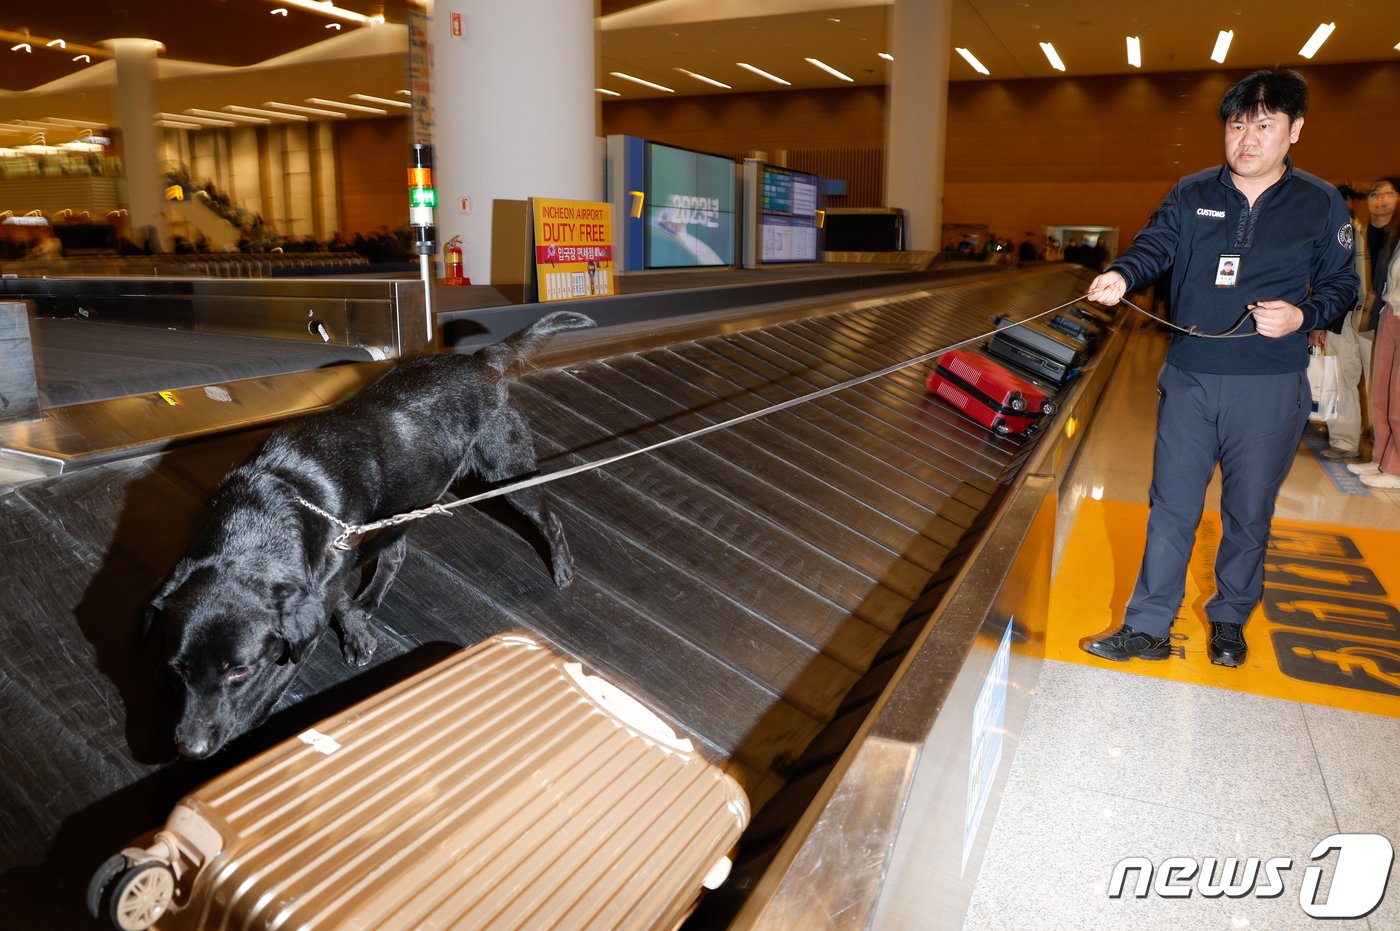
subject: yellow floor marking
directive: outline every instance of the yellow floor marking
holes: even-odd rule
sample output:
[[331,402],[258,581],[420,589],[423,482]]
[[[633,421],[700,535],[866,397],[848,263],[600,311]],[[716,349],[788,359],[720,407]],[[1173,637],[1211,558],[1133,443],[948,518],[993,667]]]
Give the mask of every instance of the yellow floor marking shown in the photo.
[[1249,648],[1245,663],[1236,669],[1211,665],[1205,652],[1210,631],[1203,608],[1214,591],[1213,561],[1220,534],[1219,515],[1207,513],[1200,527],[1187,578],[1186,595],[1173,628],[1174,653],[1168,660],[1113,663],[1083,652],[1081,640],[1117,628],[1134,585],[1144,545],[1148,509],[1145,504],[1088,499],[1079,508],[1051,590],[1046,658],[1332,707],[1400,717],[1400,559],[1400,533],[1276,519],[1265,564],[1265,597],[1244,629]]

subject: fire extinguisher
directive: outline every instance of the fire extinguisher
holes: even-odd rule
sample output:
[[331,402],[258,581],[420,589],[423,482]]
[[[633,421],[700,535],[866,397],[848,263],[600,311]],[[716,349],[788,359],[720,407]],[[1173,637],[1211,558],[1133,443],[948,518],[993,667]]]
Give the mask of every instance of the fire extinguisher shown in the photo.
[[461,283],[463,278],[463,255],[460,236],[453,236],[444,246],[444,259],[446,267],[446,282],[452,284]]

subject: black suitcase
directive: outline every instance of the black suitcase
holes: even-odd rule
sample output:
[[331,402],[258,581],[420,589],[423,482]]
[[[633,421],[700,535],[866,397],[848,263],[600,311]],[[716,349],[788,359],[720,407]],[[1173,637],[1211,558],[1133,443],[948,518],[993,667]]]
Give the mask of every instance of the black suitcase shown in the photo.
[[1101,328],[1097,323],[1075,316],[1067,314],[1056,314],[1050,319],[1049,324],[1054,330],[1069,336],[1077,342],[1086,347],[1092,347],[1101,333]]
[[993,341],[1006,340],[1019,344],[1067,367],[1074,368],[1082,365],[1085,358],[1084,345],[1039,320],[1024,321],[1010,327],[1012,320],[1002,314],[993,319],[998,327],[1005,327],[993,336]]
[[1033,376],[1061,386],[1078,372],[1086,356],[1083,345],[1039,321],[1023,322],[1007,327],[1011,321],[1003,315],[994,319],[1002,329],[995,333],[986,348],[991,354],[1022,368]]
[[1062,385],[1078,372],[1078,369],[1052,359],[1018,342],[1005,338],[999,333],[984,346],[988,353],[1023,371],[1034,378],[1047,381],[1057,386]]

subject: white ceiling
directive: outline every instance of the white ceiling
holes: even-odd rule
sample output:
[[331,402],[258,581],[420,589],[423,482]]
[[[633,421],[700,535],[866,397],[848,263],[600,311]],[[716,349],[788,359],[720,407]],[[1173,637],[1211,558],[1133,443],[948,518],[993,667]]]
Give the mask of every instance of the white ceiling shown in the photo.
[[[1324,17],[1338,27],[1313,62],[1400,61],[1400,0],[1331,0],[1326,5],[1282,0],[1179,0],[1126,3],[1121,0],[952,0],[951,34],[927,39],[970,49],[992,72],[983,78],[957,56],[951,57],[951,81],[1056,77],[1038,43],[1052,41],[1073,76],[1133,73],[1126,61],[1125,35],[1141,36],[1145,72],[1207,70],[1219,67],[1208,59],[1219,30],[1234,30],[1234,42],[1224,68],[1233,72],[1271,64],[1306,65],[1298,51]],[[877,54],[887,49],[892,6],[878,0],[652,0],[601,18],[600,84],[627,99],[673,96],[610,76],[620,70],[674,89],[675,96],[783,90],[780,86],[736,66],[743,60],[788,80],[797,89],[849,86],[803,60],[815,57],[848,74],[856,85],[882,85],[888,81],[888,66]],[[163,112],[180,113],[189,108],[261,107],[271,99],[300,105],[310,96],[344,101],[353,93],[393,98],[405,84],[406,29],[392,22],[384,26],[347,28],[327,40],[249,67],[162,60],[159,99]],[[38,88],[0,92],[0,145],[16,144],[26,124],[52,118],[116,125],[113,64],[100,61]],[[218,0],[219,6],[236,6],[243,17],[275,9],[268,0]],[[23,13],[0,12],[0,30],[24,30]],[[683,74],[681,67],[732,85],[730,91],[714,87]],[[168,29],[209,28],[193,16],[189,22],[171,21]],[[66,139],[61,124],[50,124],[49,141]],[[103,36],[106,23],[85,23],[88,35]],[[341,0],[341,6],[369,8],[368,0]],[[170,48],[181,47],[173,36],[156,35]],[[268,34],[279,25],[269,14]]]

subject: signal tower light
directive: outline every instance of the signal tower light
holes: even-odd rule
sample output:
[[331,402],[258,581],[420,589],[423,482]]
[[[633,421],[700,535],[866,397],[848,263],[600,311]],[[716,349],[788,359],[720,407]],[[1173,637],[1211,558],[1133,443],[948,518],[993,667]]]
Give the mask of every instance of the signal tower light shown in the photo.
[[434,251],[434,211],[437,200],[432,177],[432,147],[424,144],[414,144],[411,148],[411,164],[408,170],[409,196],[409,222],[417,233],[419,254],[428,254]]

